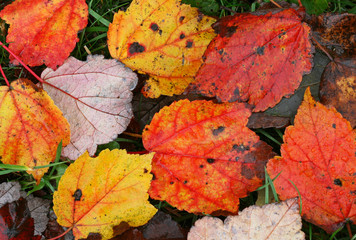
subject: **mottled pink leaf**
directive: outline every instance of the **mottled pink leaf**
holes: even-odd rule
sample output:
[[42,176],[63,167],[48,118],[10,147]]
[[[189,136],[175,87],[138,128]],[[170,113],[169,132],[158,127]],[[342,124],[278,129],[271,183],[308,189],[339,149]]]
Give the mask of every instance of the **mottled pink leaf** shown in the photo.
[[69,123],[71,128],[71,140],[70,144],[63,148],[62,155],[74,160],[87,150],[91,156],[96,152],[97,145],[106,143],[111,141],[124,131],[132,118],[132,109],[131,105],[132,95],[132,91],[137,83],[137,75],[118,61],[113,59],[107,60],[102,56],[97,55],[88,57],[87,61],[83,62],[71,57],[60,67],[55,71],[49,68],[43,71],[41,78],[55,87],[45,84],[43,86],[55,103],[62,111]]

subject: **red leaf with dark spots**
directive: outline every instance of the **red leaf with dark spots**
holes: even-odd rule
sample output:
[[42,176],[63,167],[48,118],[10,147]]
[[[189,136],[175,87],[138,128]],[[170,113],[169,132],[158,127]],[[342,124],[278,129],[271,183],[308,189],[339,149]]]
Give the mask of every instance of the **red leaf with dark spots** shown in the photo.
[[145,127],[143,134],[143,143],[146,149],[154,153],[152,172],[154,176],[149,193],[152,198],[166,201],[179,209],[184,209],[190,212],[198,213],[203,212],[208,214],[220,211],[228,212],[236,214],[238,211],[239,199],[246,196],[260,186],[264,177],[264,168],[266,160],[273,155],[270,146],[260,140],[256,134],[245,126],[251,113],[242,103],[235,103],[215,104],[210,101],[197,101],[181,100],[161,109],[153,118],[151,124]]
[[213,39],[204,55],[205,61],[197,74],[195,82],[191,85],[190,89],[210,97],[215,96],[223,102],[247,102],[255,107],[253,111],[258,112],[274,106],[280,101],[283,96],[288,97],[297,89],[302,79],[302,75],[311,71],[312,65],[312,53],[314,49],[309,40],[310,29],[302,20],[298,12],[293,9],[287,9],[282,11],[258,16],[250,13],[225,17],[212,26],[219,34]]

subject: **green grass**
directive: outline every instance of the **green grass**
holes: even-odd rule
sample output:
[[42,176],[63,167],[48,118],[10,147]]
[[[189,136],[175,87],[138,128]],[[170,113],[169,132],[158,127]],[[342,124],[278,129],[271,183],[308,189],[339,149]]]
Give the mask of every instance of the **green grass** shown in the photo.
[[[87,0],[90,15],[87,27],[78,34],[80,40],[71,55],[81,60],[85,60],[88,54],[85,48],[87,48],[91,54],[102,54],[107,58],[111,58],[107,46],[107,38],[106,34],[109,24],[113,19],[114,13],[127,8],[131,1],[125,0],[121,1],[113,0]],[[17,166],[5,165],[0,165],[0,175],[6,174],[8,181],[19,181],[23,189],[29,194],[40,190],[45,193],[44,198],[51,199],[53,193],[57,188],[60,177],[62,176],[70,161],[60,158],[58,153],[55,162],[48,165],[50,168],[41,181],[39,185],[36,184],[32,177],[25,172],[26,168]],[[247,12],[253,12],[260,6],[257,1],[250,4],[251,1],[228,0],[183,0],[183,2],[200,8],[200,10],[206,14],[217,17],[227,16],[236,12],[240,13]],[[192,226],[197,219],[201,217],[184,211],[179,211],[164,201],[150,200],[155,207],[171,215],[174,220],[184,227],[188,229]],[[330,235],[323,230],[307,222],[303,221],[303,230],[306,234],[308,239],[318,240],[325,239],[341,240],[342,239],[349,239],[347,229],[343,228]],[[265,184],[245,198],[241,199],[241,209],[255,204],[258,192],[265,188],[265,199],[268,200],[271,193],[275,201],[279,200],[273,184],[274,179],[271,179],[266,172],[266,180]],[[283,141],[283,130],[271,128],[272,129],[259,129],[255,130],[260,137],[274,148],[277,154]],[[2,48],[0,48],[0,61],[6,75],[10,81],[12,81],[24,75],[24,71],[22,67],[9,65],[9,54]],[[329,0],[324,12],[345,12],[356,13],[356,2],[345,0]],[[133,151],[141,151],[143,148],[141,140],[132,139],[121,136],[113,142],[99,147],[97,153],[106,148],[112,149],[127,146],[124,144],[131,144]],[[5,36],[0,34],[0,40],[5,44]],[[38,74],[46,67],[36,67]],[[5,84],[3,77],[0,75],[0,80],[1,86]],[[356,228],[354,224],[352,227],[353,233],[356,233]],[[0,11],[6,4],[0,3]],[[12,0],[8,0],[4,2],[9,4]],[[297,0],[292,0],[288,2],[297,2]],[[57,149],[60,153],[61,146]]]

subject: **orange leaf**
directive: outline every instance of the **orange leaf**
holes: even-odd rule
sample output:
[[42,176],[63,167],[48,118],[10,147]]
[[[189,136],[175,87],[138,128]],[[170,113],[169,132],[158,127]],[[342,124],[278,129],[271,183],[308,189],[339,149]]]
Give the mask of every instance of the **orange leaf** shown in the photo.
[[86,238],[90,232],[100,232],[104,239],[113,238],[113,227],[125,222],[131,226],[137,227],[147,223],[149,219],[153,217],[157,210],[148,202],[148,196],[147,191],[149,187],[152,176],[150,173],[153,154],[141,155],[131,155],[126,153],[126,150],[120,150],[116,149],[112,151],[106,150],[101,152],[97,158],[91,158],[87,152],[80,157],[72,164],[68,168],[60,181],[58,189],[54,194],[53,198],[54,206],[53,208],[56,214],[58,223],[66,227],[73,227],[73,233],[76,239]]
[[212,26],[220,34],[213,39],[204,55],[205,61],[197,73],[196,82],[192,83],[191,88],[209,97],[215,96],[223,102],[243,101],[255,106],[254,112],[262,111],[277,104],[283,96],[291,95],[299,85],[302,79],[302,75],[311,71],[312,65],[312,53],[314,49],[309,40],[310,28],[302,22],[298,12],[293,9],[287,9],[274,14],[270,13],[265,15],[241,14],[225,17]]
[[264,177],[264,166],[268,158],[272,156],[271,147],[259,140],[258,136],[246,127],[250,112],[243,104],[237,103],[215,104],[209,101],[195,101],[181,100],[161,109],[153,118],[151,124],[145,127],[143,134],[143,143],[146,149],[155,153],[152,170],[155,177],[151,184],[150,195],[154,199],[165,200],[177,208],[196,213],[203,212],[208,214],[220,210],[237,213],[238,209],[239,198],[245,197],[250,192],[260,186]]
[[277,174],[281,173],[274,182],[277,192],[282,199],[286,199],[298,196],[298,193],[292,183],[293,182],[301,194],[302,202],[302,216],[310,222],[319,226],[324,229],[329,233],[333,232],[341,226],[348,220],[355,223],[356,219],[356,184],[355,180],[356,170],[356,134],[351,127],[349,122],[343,118],[334,108],[329,109],[321,104],[314,101],[308,88],[306,92],[302,103],[295,118],[295,125],[287,128],[284,137],[284,143],[281,148],[281,157],[276,157],[270,160],[267,166],[268,173],[274,178]]
[[[51,1],[45,0],[17,0],[4,8],[0,13],[0,17],[10,24],[9,33],[6,40],[10,44],[9,47],[24,63],[30,66],[38,66],[44,64],[53,69],[62,64],[74,48],[78,40],[77,32],[82,29],[87,25],[88,11],[88,7],[84,0],[55,0]],[[19,64],[11,55],[12,63]]]
[[131,106],[132,94],[131,90],[135,88],[137,81],[137,75],[121,63],[114,59],[105,59],[100,55],[89,55],[87,61],[81,61],[71,57],[66,60],[64,64],[55,71],[48,68],[43,71],[41,76],[43,80],[53,85],[43,84],[43,87],[53,99],[55,103],[62,111],[71,126],[71,140],[69,145],[63,148],[62,155],[74,160],[87,151],[90,155],[94,155],[98,145],[107,143],[113,140],[121,133],[125,130],[133,115]]
[[181,3],[177,0],[158,0],[154,1],[146,0],[137,0],[132,2],[130,6],[125,12],[121,11],[115,14],[113,22],[109,27],[108,36],[108,46],[112,57],[118,59],[131,68],[140,72],[149,74],[150,78],[147,82],[144,88],[144,94],[149,97],[158,98],[161,94],[171,96],[174,94],[181,94],[193,79],[202,63],[202,56],[208,44],[215,35],[211,25],[215,20],[209,17],[203,16],[197,9]]
[[63,147],[69,143],[70,137],[69,125],[59,109],[55,106],[52,100],[45,91],[41,90],[26,79],[19,79],[11,83],[10,89],[8,86],[0,86],[0,151],[1,161],[6,164],[24,165],[28,167],[28,173],[33,175],[38,183],[48,168],[43,168],[34,170],[32,167],[46,165],[55,159],[56,151],[58,144],[62,140]]

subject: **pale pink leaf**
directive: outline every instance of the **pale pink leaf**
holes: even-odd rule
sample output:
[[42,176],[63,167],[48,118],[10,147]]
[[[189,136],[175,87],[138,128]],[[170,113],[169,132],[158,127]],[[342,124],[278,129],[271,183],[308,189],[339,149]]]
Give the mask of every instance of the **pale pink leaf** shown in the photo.
[[207,217],[207,216],[197,221],[188,234],[188,240],[211,240],[215,239],[224,240],[242,239],[251,240],[281,239],[286,240],[300,240],[305,239],[305,234],[301,231],[302,224],[297,198],[293,198],[283,202],[265,205],[261,207],[257,206],[251,206],[245,209],[236,216],[228,216],[223,223],[219,218]]
[[[63,148],[62,155],[73,160],[77,158],[87,150],[91,156],[96,152],[97,145],[107,143],[113,140],[126,129],[132,117],[132,108],[131,104],[132,96],[132,91],[137,83],[137,75],[118,61],[113,59],[104,59],[104,57],[99,55],[88,56],[87,61],[83,62],[72,57],[68,58],[64,64],[55,71],[49,68],[45,69],[41,76],[44,81],[51,83],[54,87],[43,83],[43,87],[61,110],[68,121],[70,125],[71,133],[71,140],[70,144]],[[76,98],[67,95],[69,94]]]

